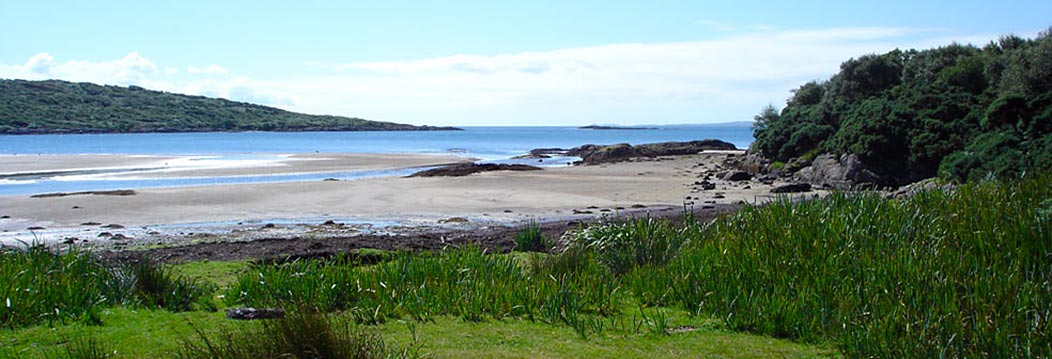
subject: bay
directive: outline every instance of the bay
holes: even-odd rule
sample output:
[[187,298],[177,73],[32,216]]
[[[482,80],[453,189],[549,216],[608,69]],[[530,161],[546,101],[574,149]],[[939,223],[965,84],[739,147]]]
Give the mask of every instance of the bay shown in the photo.
[[[0,136],[0,155],[44,155],[93,154],[190,156],[213,156],[225,160],[252,159],[278,154],[311,153],[372,153],[455,154],[491,162],[511,162],[510,158],[527,153],[534,148],[569,148],[587,144],[607,144],[624,143],[637,144],[708,139],[719,139],[732,143],[740,148],[747,148],[753,139],[749,122],[703,125],[659,126],[643,130],[592,130],[573,127],[467,127],[462,131],[409,132],[256,132],[34,135]],[[23,181],[15,180],[0,181],[0,195],[136,188],[176,187],[223,184],[310,181],[331,178],[346,180],[375,177],[406,175],[408,170],[347,172],[240,177],[172,178],[153,180],[78,180],[43,178]],[[565,161],[549,161],[548,165],[565,165]]]

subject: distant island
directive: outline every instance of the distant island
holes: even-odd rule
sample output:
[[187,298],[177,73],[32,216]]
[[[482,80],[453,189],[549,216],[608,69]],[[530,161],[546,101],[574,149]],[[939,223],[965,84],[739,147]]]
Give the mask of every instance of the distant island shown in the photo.
[[629,127],[617,126],[595,125],[590,125],[586,126],[577,127],[580,129],[599,130],[655,130],[658,128],[650,127]]
[[417,131],[462,130],[454,127],[418,126],[337,116],[301,114],[271,107],[222,99],[178,94],[149,90],[136,86],[122,87],[70,82],[57,80],[38,81],[16,80],[0,80],[0,134],[122,133],[171,132],[227,132],[250,131],[300,132],[311,131]]

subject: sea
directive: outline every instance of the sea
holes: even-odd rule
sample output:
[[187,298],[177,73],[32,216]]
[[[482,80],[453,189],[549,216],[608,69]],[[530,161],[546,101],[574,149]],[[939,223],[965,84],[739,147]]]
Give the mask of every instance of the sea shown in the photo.
[[[572,127],[464,127],[464,131],[323,132],[243,132],[41,135],[0,135],[0,155],[91,154],[181,156],[200,156],[204,159],[215,161],[263,160],[280,154],[314,153],[453,154],[497,163],[516,162],[513,158],[537,148],[570,148],[586,144],[647,143],[717,139],[729,142],[742,149],[747,148],[753,140],[750,122],[720,124],[655,126],[644,129],[611,129],[597,130]],[[407,175],[420,169],[245,176],[148,179],[106,179],[104,171],[90,176],[63,174],[12,174],[0,168],[0,196],[60,192],[191,186],[225,184],[306,181],[329,179],[350,180],[364,178]],[[545,162],[549,166],[565,165],[574,158],[564,158]]]

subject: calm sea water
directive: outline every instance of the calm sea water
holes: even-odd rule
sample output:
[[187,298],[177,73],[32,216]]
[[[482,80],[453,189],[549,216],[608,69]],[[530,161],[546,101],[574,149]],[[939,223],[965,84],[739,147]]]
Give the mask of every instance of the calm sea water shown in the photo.
[[[586,130],[573,127],[468,127],[463,131],[413,132],[317,132],[279,133],[271,132],[51,135],[0,136],[0,154],[115,154],[138,155],[210,155],[225,159],[253,158],[270,154],[305,153],[387,153],[454,154],[500,162],[526,153],[535,148],[568,148],[586,144],[607,144],[622,143],[639,144],[672,141],[686,141],[714,138],[732,143],[746,149],[753,139],[749,123],[679,126],[662,126],[652,130]],[[130,188],[174,187],[216,184],[306,181],[328,178],[349,179],[383,176],[406,175],[405,170],[397,171],[343,172],[334,173],[208,178],[172,178],[156,180],[72,180],[68,178],[37,178],[30,180],[0,180],[0,195]]]

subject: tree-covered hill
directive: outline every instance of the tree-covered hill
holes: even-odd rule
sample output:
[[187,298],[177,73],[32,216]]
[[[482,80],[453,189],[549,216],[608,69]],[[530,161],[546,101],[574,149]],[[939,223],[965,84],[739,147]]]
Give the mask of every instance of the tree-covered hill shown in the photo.
[[982,178],[990,175],[1006,177],[1037,169],[1052,169],[1052,37],[1047,30],[1034,39],[1005,36],[982,47],[955,44],[928,50],[893,51],[880,55],[868,55],[842,63],[840,72],[827,81],[807,83],[797,89],[780,112],[770,106],[756,116],[753,148],[771,160],[786,162],[794,159],[805,162],[821,153],[853,153],[874,172],[883,175],[888,184],[896,185],[938,175],[944,178],[962,180]]
[[137,86],[121,87],[51,80],[46,81],[0,80],[0,134],[85,133],[156,132],[259,131],[383,131],[422,130],[456,130],[450,127],[417,126],[336,116],[307,115],[249,103],[147,90]]

